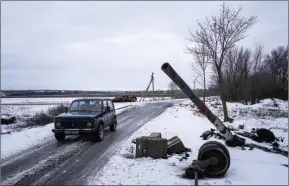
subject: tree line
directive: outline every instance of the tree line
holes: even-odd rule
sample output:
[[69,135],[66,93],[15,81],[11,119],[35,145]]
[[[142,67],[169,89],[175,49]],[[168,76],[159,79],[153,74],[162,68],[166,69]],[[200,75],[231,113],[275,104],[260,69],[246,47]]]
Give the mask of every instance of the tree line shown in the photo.
[[[250,103],[255,104],[257,100],[267,98],[277,98],[285,100],[288,100],[288,46],[280,46],[273,49],[270,53],[266,54],[263,53],[263,47],[259,44],[252,53],[251,49],[240,47],[241,48],[236,47],[228,51],[228,53],[225,58],[222,72],[225,96],[226,101],[242,101],[246,104]],[[212,83],[213,87],[218,87],[219,83],[216,77],[212,77],[213,82]]]

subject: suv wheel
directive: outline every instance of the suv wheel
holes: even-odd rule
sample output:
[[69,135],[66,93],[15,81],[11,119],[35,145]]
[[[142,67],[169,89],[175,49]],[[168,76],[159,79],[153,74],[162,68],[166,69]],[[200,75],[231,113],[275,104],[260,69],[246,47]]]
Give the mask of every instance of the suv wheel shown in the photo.
[[94,137],[94,141],[98,142],[103,140],[104,134],[104,128],[103,124],[100,124],[96,133]]
[[57,141],[63,141],[65,138],[65,134],[63,133],[55,133],[55,137]]
[[110,125],[110,131],[112,132],[116,131],[117,123],[117,121],[115,117],[112,125]]

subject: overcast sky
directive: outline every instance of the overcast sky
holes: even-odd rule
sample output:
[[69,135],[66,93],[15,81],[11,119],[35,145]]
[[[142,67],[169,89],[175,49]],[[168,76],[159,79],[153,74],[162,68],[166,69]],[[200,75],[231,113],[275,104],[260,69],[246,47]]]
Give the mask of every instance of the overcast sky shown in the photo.
[[[196,23],[197,19],[202,20],[207,16],[218,15],[221,2],[179,2],[175,1],[153,2],[118,2],[112,1],[106,2],[88,1],[82,2],[78,1],[62,2],[53,1],[47,2],[30,2],[1,2],[1,89],[56,89],[101,90],[144,90],[148,84],[151,72],[155,72],[155,89],[166,89],[170,79],[160,70],[162,63],[168,61],[188,84],[193,87],[193,73],[189,66],[192,57],[182,51],[189,42],[186,39],[189,30],[193,31],[197,30]],[[256,15],[259,21],[248,32],[249,36],[241,44],[252,49],[258,43],[262,43],[266,52],[277,46],[288,44],[288,2],[245,1],[247,2],[236,1],[238,2],[230,2],[231,7],[243,5],[242,15],[247,16]]]

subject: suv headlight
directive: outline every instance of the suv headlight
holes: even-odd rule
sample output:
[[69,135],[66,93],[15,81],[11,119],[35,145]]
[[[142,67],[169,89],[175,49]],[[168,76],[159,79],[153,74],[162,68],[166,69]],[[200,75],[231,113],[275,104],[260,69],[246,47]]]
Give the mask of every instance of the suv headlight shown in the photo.
[[92,125],[92,123],[88,122],[87,125],[87,127],[91,127]]
[[60,121],[59,123],[58,121],[56,124],[57,127],[60,127],[61,125]]

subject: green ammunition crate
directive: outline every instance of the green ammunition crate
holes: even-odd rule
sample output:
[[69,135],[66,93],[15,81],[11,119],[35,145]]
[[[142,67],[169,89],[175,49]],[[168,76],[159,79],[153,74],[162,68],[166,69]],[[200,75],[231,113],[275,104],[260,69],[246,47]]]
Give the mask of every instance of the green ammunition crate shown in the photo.
[[167,159],[167,139],[150,137],[142,136],[143,137],[136,138],[136,157],[150,157],[155,159],[164,158],[162,159]]

